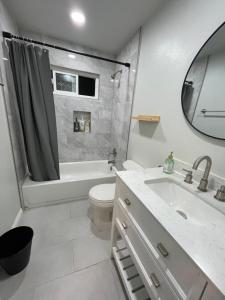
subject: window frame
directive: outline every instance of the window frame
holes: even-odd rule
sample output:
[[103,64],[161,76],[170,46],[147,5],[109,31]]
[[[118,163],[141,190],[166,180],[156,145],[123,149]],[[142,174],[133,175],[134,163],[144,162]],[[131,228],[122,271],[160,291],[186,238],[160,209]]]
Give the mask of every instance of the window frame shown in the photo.
[[[53,70],[53,86],[54,88],[53,93],[55,94],[69,96],[77,96],[78,94],[78,75],[74,73],[64,72],[65,71],[55,70],[53,68],[52,72]],[[76,92],[71,92],[67,91],[59,90],[55,87],[57,87],[56,80],[56,73],[65,75],[69,75],[75,77],[76,79]]]
[[[75,71],[74,73],[66,71],[60,70],[55,69],[57,68],[52,68],[53,88],[53,94],[55,94],[63,96],[74,96],[78,98],[91,99],[98,100],[99,98],[99,88],[100,80],[99,75],[92,73],[94,74],[83,72]],[[56,80],[56,73],[62,74],[65,75],[69,75],[75,77],[76,77],[76,92],[72,92],[59,90],[55,87],[57,87]],[[91,96],[79,94],[79,76],[88,77],[86,78],[91,78],[95,79],[95,96]]]

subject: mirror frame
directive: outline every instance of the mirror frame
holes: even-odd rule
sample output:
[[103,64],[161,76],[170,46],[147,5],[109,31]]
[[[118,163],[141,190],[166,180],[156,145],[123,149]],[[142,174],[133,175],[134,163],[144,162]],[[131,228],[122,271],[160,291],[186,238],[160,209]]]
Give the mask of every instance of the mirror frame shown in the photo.
[[213,136],[210,135],[200,130],[191,124],[191,123],[186,116],[184,110],[182,98],[183,91],[184,85],[184,83],[193,64],[195,60],[199,54],[211,38],[225,25],[225,20],[209,37],[206,41],[201,47],[200,49],[195,56],[190,65],[190,66],[187,71],[184,79],[181,91],[181,103],[183,114],[186,120],[190,126],[200,133],[208,137],[219,140],[225,140],[225,138],[221,138]]

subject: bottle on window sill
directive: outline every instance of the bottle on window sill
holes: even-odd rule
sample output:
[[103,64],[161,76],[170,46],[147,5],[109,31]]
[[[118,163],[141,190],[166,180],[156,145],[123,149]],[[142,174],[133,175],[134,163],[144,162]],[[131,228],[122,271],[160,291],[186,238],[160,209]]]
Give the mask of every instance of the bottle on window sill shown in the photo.
[[74,132],[80,132],[80,125],[78,119],[77,121],[77,116],[74,123]]
[[83,115],[80,121],[79,119],[80,131],[80,132],[84,132],[85,130],[85,121],[83,117]]
[[85,130],[83,130],[87,133],[91,132],[90,131],[90,122],[91,121],[87,120],[85,122]]

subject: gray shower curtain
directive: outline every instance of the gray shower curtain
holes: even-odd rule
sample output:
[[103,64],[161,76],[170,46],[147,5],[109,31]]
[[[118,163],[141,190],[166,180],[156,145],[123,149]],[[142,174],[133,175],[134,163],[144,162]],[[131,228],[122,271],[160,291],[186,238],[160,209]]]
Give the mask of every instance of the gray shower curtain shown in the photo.
[[24,139],[28,166],[32,180],[37,181],[42,181],[55,180],[60,178],[59,173],[58,148],[57,137],[55,111],[51,79],[51,72],[48,51],[39,47],[13,40],[8,40],[9,55],[12,71],[17,99]]

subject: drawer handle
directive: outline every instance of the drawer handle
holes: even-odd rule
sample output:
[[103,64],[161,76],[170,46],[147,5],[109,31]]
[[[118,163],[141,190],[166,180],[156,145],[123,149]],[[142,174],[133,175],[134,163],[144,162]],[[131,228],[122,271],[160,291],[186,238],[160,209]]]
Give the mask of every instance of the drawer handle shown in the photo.
[[158,288],[160,285],[160,283],[156,275],[154,274],[156,273],[151,273],[150,277],[155,287]]
[[127,229],[127,224],[124,222],[121,223],[123,228],[126,229]]
[[124,201],[126,204],[126,205],[130,206],[131,204],[130,200],[127,198],[125,198]]
[[167,257],[169,254],[167,250],[162,243],[158,243],[157,245],[157,249],[158,249],[162,256]]

